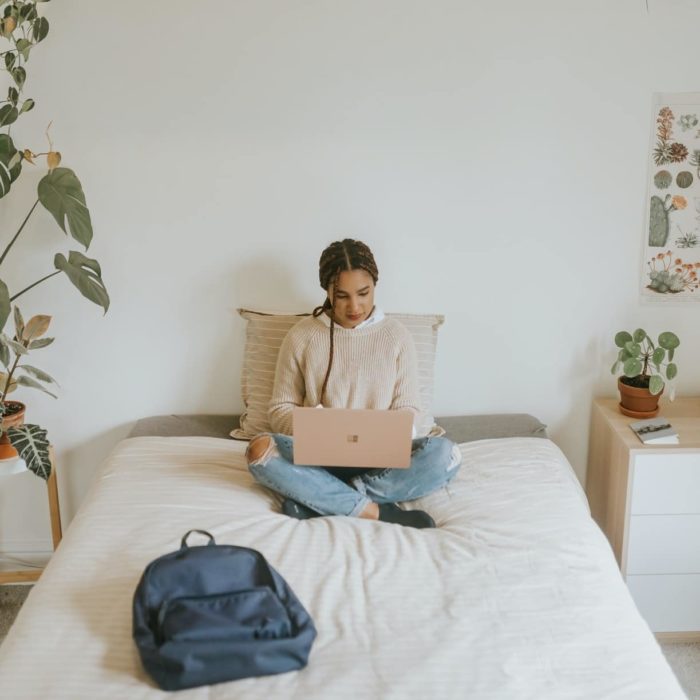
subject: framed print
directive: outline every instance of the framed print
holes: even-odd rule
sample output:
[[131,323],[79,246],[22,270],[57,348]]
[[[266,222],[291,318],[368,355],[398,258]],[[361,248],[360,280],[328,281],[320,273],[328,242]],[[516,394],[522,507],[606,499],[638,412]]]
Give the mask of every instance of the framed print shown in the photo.
[[700,93],[658,94],[653,98],[653,123],[648,159],[647,193],[643,248],[643,269],[641,279],[641,296],[652,301],[700,301]]

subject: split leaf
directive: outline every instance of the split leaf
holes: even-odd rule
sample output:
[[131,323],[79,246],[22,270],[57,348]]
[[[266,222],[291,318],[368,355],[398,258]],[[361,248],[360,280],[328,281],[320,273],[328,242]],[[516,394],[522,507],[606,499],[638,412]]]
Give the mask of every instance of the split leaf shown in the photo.
[[38,189],[38,196],[41,203],[53,216],[63,231],[67,233],[66,225],[68,225],[71,235],[87,249],[90,244],[93,234],[90,216],[81,184],[73,171],[67,168],[56,167],[39,182]]
[[107,312],[110,302],[106,288],[101,278],[101,270],[99,264],[96,260],[88,258],[78,251],[70,251],[68,260],[60,253],[55,256],[54,263],[56,268],[66,273],[70,280],[87,299],[100,306]]

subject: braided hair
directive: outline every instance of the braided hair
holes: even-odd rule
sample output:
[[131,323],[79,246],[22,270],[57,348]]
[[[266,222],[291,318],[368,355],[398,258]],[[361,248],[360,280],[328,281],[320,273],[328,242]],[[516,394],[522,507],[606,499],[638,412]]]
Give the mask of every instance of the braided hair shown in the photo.
[[342,271],[364,270],[371,276],[375,284],[378,282],[378,271],[374,257],[369,247],[363,242],[347,238],[330,244],[322,253],[319,262],[319,279],[321,287],[327,292],[328,288],[332,285],[333,291],[333,301],[327,296],[323,304],[314,309],[313,316],[317,317],[326,311],[330,311],[330,344],[328,364],[321,391],[320,401],[323,405],[327,385],[333,363],[334,349],[335,304],[338,280]]

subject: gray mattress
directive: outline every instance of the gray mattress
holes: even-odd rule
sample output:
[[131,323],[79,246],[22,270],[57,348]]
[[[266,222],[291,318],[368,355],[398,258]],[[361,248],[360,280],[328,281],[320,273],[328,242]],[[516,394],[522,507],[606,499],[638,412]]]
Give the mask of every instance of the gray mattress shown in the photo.
[[[446,436],[457,443],[468,442],[481,439],[511,437],[534,437],[547,438],[546,426],[533,416],[528,414],[493,414],[488,415],[437,417],[436,422],[446,430]],[[230,431],[239,426],[239,415],[208,415],[198,414],[196,415],[169,415],[148,417],[138,420],[128,437],[155,436],[201,436],[232,439],[229,435]]]

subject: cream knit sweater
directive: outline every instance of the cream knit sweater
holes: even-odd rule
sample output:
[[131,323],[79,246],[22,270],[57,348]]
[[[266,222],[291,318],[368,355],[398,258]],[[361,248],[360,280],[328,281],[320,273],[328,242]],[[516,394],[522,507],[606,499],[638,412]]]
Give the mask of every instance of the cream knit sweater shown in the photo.
[[[416,351],[408,330],[397,319],[386,318],[361,329],[347,329],[334,325],[334,359],[326,391],[324,406],[333,408],[408,409],[419,415],[419,400]],[[330,340],[328,317],[308,317],[296,324],[286,335],[279,352],[272,395],[269,408],[270,423],[274,432],[292,435],[292,412],[294,407],[302,406],[313,407],[320,403],[322,386],[328,364]]]

